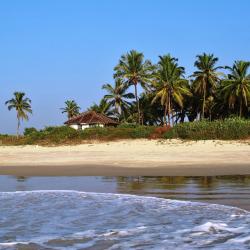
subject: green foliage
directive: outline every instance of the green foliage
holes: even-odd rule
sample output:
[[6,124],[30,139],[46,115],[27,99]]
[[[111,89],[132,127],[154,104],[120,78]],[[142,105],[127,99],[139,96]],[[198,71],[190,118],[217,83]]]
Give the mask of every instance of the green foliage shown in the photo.
[[140,126],[136,127],[137,128],[131,130],[130,133],[131,138],[149,138],[149,137],[153,132],[155,128],[156,127],[148,126]]
[[176,130],[174,129],[170,129],[170,130],[165,133],[164,133],[163,137],[166,139],[174,139],[178,137],[176,133]]
[[250,137],[250,121],[236,118],[230,118],[223,121],[222,120],[218,120],[211,122],[207,121],[191,122],[182,123],[178,124],[168,132],[164,134],[164,138],[168,139],[175,138],[185,139],[198,140],[220,139],[224,140],[239,139],[244,139]]
[[164,127],[146,126],[142,126],[131,124],[122,124],[117,127],[103,127],[88,128],[82,131],[76,130],[66,126],[56,127],[47,127],[39,131],[34,128],[29,128],[25,129],[25,135],[18,138],[14,136],[6,135],[0,135],[0,143],[4,145],[24,145],[28,144],[49,145],[78,144],[84,141],[92,140],[105,141],[124,139],[155,139],[159,138],[172,139],[176,138],[190,140],[212,140],[219,139],[223,140],[244,139],[250,138],[250,121],[237,118],[230,118],[223,121],[222,120],[218,120],[210,122],[205,120],[194,122],[190,122],[180,123],[165,132]]
[[130,127],[121,127],[113,128],[115,127],[95,128],[88,128],[81,132],[81,138],[86,139],[108,140],[121,139],[129,139],[134,138],[132,139],[141,138],[149,138],[155,127],[149,126],[136,126],[134,125]]
[[19,134],[20,124],[21,120],[27,120],[29,119],[28,114],[32,114],[31,101],[30,99],[25,97],[25,93],[21,92],[14,92],[14,98],[11,99],[5,102],[5,105],[7,105],[9,111],[10,110],[15,109],[17,114],[17,122],[18,120],[17,129],[17,136],[19,136]]
[[[180,108],[184,108],[183,107],[184,96],[191,96],[191,91],[190,93],[189,88],[188,81],[184,77],[185,72],[184,67],[180,67],[178,64],[178,59],[173,57],[169,54],[164,56],[160,56],[160,59],[157,66],[156,76],[156,80],[153,85],[155,98],[151,101],[154,103],[157,99],[160,99],[160,103],[164,108],[164,119],[166,124],[170,124],[170,112],[173,117],[172,110],[173,112],[173,102],[175,102]],[[168,121],[167,123],[166,116],[168,114]]]
[[62,108],[61,107],[62,113],[67,113],[67,115],[68,119],[69,119],[79,114],[80,110],[80,108],[76,102],[74,101],[76,100],[68,100],[66,101],[65,102],[65,106],[66,107]]
[[107,91],[107,93],[104,97],[105,101],[106,99],[110,107],[113,107],[115,112],[118,117],[120,117],[123,112],[127,109],[128,109],[131,104],[128,99],[132,99],[136,97],[131,93],[127,93],[128,85],[124,83],[121,79],[116,79],[114,86],[113,86],[110,84],[104,84],[102,87],[103,89]]
[[38,132],[36,128],[32,127],[28,128],[25,128],[24,131],[24,135],[27,136],[32,134]]
[[149,60],[144,60],[144,56],[143,53],[138,52],[134,50],[132,50],[126,54],[122,55],[117,65],[114,69],[115,71],[114,78],[118,79],[122,79],[127,85],[134,85],[135,90],[134,94],[136,101],[137,110],[138,116],[138,124],[142,123],[141,122],[140,106],[139,99],[137,91],[137,84],[141,85],[146,90],[149,84],[153,79],[153,75],[154,67]]
[[118,125],[118,128],[135,128],[139,126],[138,124],[134,123],[120,123],[122,124]]
[[24,133],[25,137],[25,142],[28,144],[41,144],[46,143],[53,144],[64,143],[68,140],[76,138],[78,136],[78,132],[75,130],[69,127],[65,126],[61,126],[59,127],[46,127],[45,129],[38,131],[34,128],[26,129]]
[[39,131],[33,128],[29,128],[25,129],[25,135],[18,138],[14,136],[10,136],[0,135],[0,139],[2,142],[2,144],[9,145],[24,145],[28,144],[49,145],[72,144],[78,144],[83,141],[90,140],[108,140],[127,139],[146,138],[150,138],[150,135],[154,132],[155,127],[150,126],[116,127],[101,127],[89,128],[82,131],[80,130],[75,130],[69,127],[65,126],[60,127],[47,127]]

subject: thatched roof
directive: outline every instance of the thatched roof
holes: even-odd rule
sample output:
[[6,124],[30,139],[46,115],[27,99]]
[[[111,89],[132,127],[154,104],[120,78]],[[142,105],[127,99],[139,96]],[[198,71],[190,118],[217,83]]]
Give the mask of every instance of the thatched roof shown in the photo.
[[112,125],[118,125],[119,123],[108,117],[102,114],[98,113],[97,113],[94,111],[89,111],[85,112],[73,117],[64,123],[68,125],[73,124],[95,124]]

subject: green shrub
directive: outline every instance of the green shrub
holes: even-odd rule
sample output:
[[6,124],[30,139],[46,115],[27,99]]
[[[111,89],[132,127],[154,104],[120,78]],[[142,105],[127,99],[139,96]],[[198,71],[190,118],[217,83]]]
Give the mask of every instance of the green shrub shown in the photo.
[[190,122],[182,123],[178,124],[171,129],[171,130],[164,134],[164,138],[173,138],[190,139],[197,140],[220,139],[224,140],[237,139],[244,139],[250,137],[250,121],[242,119],[235,118],[231,118],[223,121],[222,120],[212,121],[213,122],[205,121]]
[[122,124],[118,125],[118,128],[135,128],[141,126],[136,124],[136,123],[120,123]]
[[58,127],[47,127],[44,129],[39,131],[35,130],[30,130],[26,131],[25,136],[26,142],[27,144],[31,144],[38,143],[42,141],[46,141],[50,143],[60,143],[66,141],[66,140],[75,138],[78,136],[78,132],[75,130],[69,127],[65,126],[62,126]]
[[152,134],[155,128],[156,127],[148,126],[140,126],[135,128],[130,131],[130,137],[133,138],[149,138],[151,134]]
[[170,129],[170,130],[165,133],[164,133],[163,137],[166,139],[172,139],[177,138],[177,137],[176,133],[174,129]]
[[24,135],[27,136],[28,136],[34,133],[38,132],[36,128],[32,127],[28,128],[25,128],[24,131]]
[[106,127],[102,128],[98,127],[94,128],[88,128],[79,133],[81,133],[81,138],[84,139],[95,139],[99,140],[118,139],[141,138],[149,138],[150,135],[155,128],[156,127],[144,126],[138,126],[136,127]]

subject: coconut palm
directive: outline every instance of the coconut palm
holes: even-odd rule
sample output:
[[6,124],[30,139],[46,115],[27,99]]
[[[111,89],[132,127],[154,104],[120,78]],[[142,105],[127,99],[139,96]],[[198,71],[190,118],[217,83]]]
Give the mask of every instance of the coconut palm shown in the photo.
[[188,88],[188,81],[184,77],[185,72],[183,67],[178,66],[177,59],[169,55],[161,56],[159,57],[160,59],[157,65],[156,76],[156,80],[153,84],[155,96],[151,103],[153,103],[158,99],[160,99],[161,104],[164,108],[164,123],[167,124],[166,116],[168,116],[168,123],[170,126],[170,113],[173,120],[173,102],[176,102],[182,109],[183,105],[184,95],[191,95],[191,94]]
[[237,105],[239,109],[238,113],[240,117],[242,116],[243,108],[247,108],[250,102],[250,75],[248,72],[250,66],[250,62],[240,61],[235,61],[233,67],[224,67],[229,70],[230,73],[228,74],[227,78],[222,80],[222,84],[221,91],[222,95],[226,101],[230,108],[234,108]]
[[128,100],[134,98],[134,94],[130,93],[126,93],[127,89],[127,86],[123,83],[121,79],[117,79],[115,82],[114,88],[111,84],[106,84],[101,87],[109,93],[105,95],[104,98],[110,105],[111,106],[115,108],[116,113],[120,116],[125,109],[128,109],[131,104]]
[[134,86],[134,90],[137,107],[138,117],[138,122],[140,125],[140,106],[139,102],[137,85],[139,84],[144,88],[146,88],[148,83],[149,83],[152,78],[152,73],[153,67],[150,61],[148,60],[144,60],[144,56],[143,53],[140,53],[134,50],[131,50],[131,51],[124,55],[122,55],[117,66],[113,69],[115,70],[114,78],[120,78],[124,80],[125,84],[132,85]]
[[21,92],[14,92],[14,98],[11,99],[5,102],[5,105],[8,105],[8,110],[10,110],[15,109],[17,113],[17,137],[19,137],[20,132],[19,134],[21,120],[28,120],[29,118],[27,113],[32,114],[31,104],[31,100],[29,98],[25,97],[25,93]]
[[218,62],[218,58],[213,55],[214,54],[209,54],[203,53],[202,55],[198,55],[194,65],[198,70],[194,72],[192,76],[190,77],[194,77],[193,84],[194,93],[202,96],[202,104],[200,120],[204,118],[206,100],[207,96],[211,96],[214,92],[220,79],[219,80],[219,75],[222,73],[217,72],[218,69],[223,67],[216,67],[216,63]]
[[80,108],[77,103],[73,100],[68,100],[66,101],[65,102],[65,106],[66,107],[62,108],[61,107],[62,113],[67,113],[67,115],[68,119],[69,119],[79,114]]
[[101,99],[99,104],[94,103],[93,105],[88,108],[88,111],[94,111],[98,113],[100,113],[107,116],[112,116],[114,115],[114,111],[110,109],[110,104],[103,98]]
[[145,125],[164,125],[163,116],[164,112],[159,100],[152,103],[153,98],[155,97],[153,92],[149,93],[142,93],[140,96],[141,112],[142,120],[142,124]]

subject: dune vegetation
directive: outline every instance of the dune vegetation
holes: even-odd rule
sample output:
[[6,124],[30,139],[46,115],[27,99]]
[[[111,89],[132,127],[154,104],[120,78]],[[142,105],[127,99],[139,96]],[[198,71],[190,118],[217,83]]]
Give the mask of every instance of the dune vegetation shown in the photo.
[[148,126],[123,124],[116,127],[103,127],[90,128],[83,130],[76,130],[66,126],[54,127],[48,127],[41,130],[37,130],[34,128],[27,128],[24,132],[24,136],[19,137],[7,135],[0,135],[0,143],[4,145],[47,145],[51,146],[56,145],[72,145],[94,141],[107,141],[125,139],[172,139],[195,140],[244,140],[250,138],[250,121],[236,118],[235,120],[231,118],[223,121],[215,120],[217,121],[200,121],[179,123],[173,127]]

